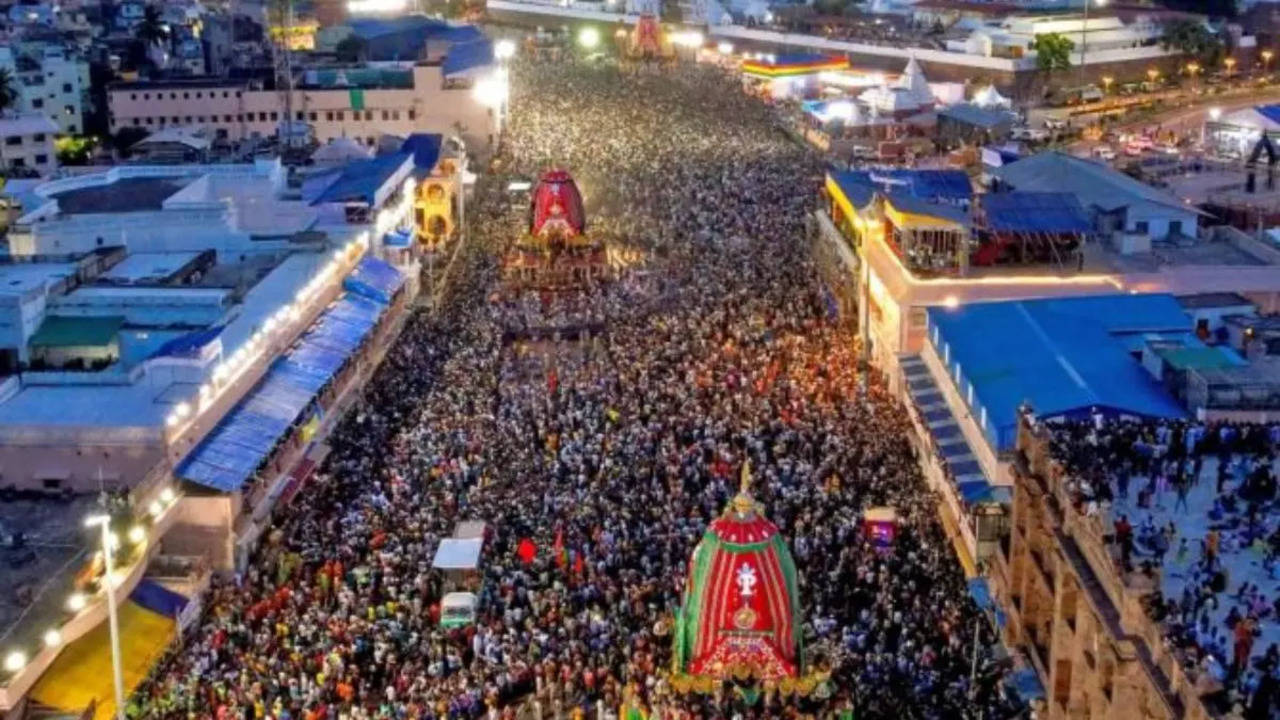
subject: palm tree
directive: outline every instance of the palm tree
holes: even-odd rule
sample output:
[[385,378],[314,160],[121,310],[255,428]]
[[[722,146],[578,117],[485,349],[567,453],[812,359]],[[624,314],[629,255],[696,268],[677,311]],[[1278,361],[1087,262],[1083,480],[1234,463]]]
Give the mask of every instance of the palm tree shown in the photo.
[[19,98],[18,92],[14,77],[9,69],[4,67],[0,67],[0,114],[12,108],[16,105]]

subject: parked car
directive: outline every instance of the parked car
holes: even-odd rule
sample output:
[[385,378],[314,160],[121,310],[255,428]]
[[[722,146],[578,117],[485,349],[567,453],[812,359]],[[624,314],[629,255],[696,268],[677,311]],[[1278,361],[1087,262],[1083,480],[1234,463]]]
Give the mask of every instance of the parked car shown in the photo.
[[1116,151],[1110,145],[1104,145],[1093,148],[1093,156],[1096,158],[1107,161],[1111,161],[1116,159],[1117,155]]

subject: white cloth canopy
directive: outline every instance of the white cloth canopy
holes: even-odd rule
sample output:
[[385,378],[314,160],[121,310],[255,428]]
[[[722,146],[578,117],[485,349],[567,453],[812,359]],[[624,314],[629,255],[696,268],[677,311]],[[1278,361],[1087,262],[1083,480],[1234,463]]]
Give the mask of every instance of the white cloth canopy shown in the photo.
[[433,567],[437,569],[452,570],[462,569],[466,570],[477,569],[483,540],[478,538],[463,539],[451,538],[441,540],[434,557]]
[[988,85],[977,92],[972,99],[972,103],[983,108],[1007,108],[1011,106],[1010,100],[1000,94],[994,85]]

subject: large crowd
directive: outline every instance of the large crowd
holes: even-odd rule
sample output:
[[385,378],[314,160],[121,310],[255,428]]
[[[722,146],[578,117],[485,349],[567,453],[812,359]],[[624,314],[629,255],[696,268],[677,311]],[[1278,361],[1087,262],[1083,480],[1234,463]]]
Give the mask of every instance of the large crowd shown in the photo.
[[1258,720],[1280,716],[1280,521],[1277,477],[1280,425],[1113,420],[1097,413],[1085,421],[1055,424],[1051,449],[1066,471],[1070,489],[1081,510],[1104,521],[1119,571],[1160,578],[1158,588],[1148,600],[1148,612],[1163,627],[1165,640],[1199,690],[1219,710]]
[[[625,695],[652,718],[1014,718],[1029,711],[1006,693],[989,623],[974,605],[916,464],[903,411],[877,382],[860,379],[851,336],[835,329],[808,253],[804,218],[816,203],[822,165],[778,130],[772,113],[717,69],[689,66],[639,73],[607,65],[515,65],[511,120],[494,173],[478,187],[471,243],[463,248],[451,291],[435,313],[413,316],[356,406],[328,437],[332,449],[316,480],[280,512],[245,571],[213,587],[201,625],[134,695],[129,712],[144,718],[336,718],[615,717]],[[807,656],[831,671],[830,681],[802,700],[676,694],[668,679],[671,628],[693,546],[736,491],[740,466],[751,462],[754,494],[790,544],[798,567]],[[513,297],[499,286],[498,260],[518,228],[505,179],[534,176],[553,164],[570,169],[584,189],[591,233],[639,259],[576,299]],[[481,520],[488,526],[476,623],[447,631],[438,624],[445,579],[430,566],[438,543],[462,520]],[[893,546],[881,549],[860,533],[859,510],[884,504],[896,508],[901,528]],[[533,332],[540,324],[591,329],[568,337]]]

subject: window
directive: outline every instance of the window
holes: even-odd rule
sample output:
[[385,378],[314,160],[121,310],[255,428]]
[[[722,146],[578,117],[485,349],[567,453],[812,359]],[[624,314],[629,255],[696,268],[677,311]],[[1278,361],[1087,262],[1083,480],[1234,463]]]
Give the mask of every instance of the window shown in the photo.
[[135,126],[139,126],[141,122],[140,118],[135,117],[134,119],[133,117],[133,125]]
[[237,114],[236,118],[238,122],[243,122],[244,120],[244,115],[242,114]]
[[267,119],[267,113],[265,112],[259,112],[259,121],[266,121]]
[[382,114],[382,120],[386,121],[390,119],[389,112],[383,109]]
[[184,99],[188,99],[190,98],[190,94],[187,92],[183,92],[183,97]]
[[400,114],[398,110],[393,110],[392,113],[392,120],[397,121],[400,119]]
[[1145,234],[1149,232],[1149,225],[1147,221],[1137,221],[1135,224],[1135,233]]
[[43,133],[36,133],[33,137],[34,142],[44,142],[47,136]]
[[151,117],[146,117],[145,120],[145,124],[148,125],[152,125],[153,123],[153,118]]
[[229,92],[227,91],[223,91],[222,93],[222,97],[225,98],[229,97]]
[[313,111],[309,113],[309,119],[314,122],[318,120],[318,113]]
[[197,116],[197,120],[198,122],[203,123],[207,120],[205,116]]
[[73,124],[68,124],[67,129],[68,133],[73,134],[78,133],[78,129],[77,125]]
[[48,154],[37,154],[34,158],[35,164],[40,165],[44,165],[48,163]]
[[337,119],[337,121],[341,122],[345,120],[345,115],[344,111],[339,111],[336,113]]
[[176,92],[171,92],[170,94],[170,98],[172,99],[176,99],[178,97],[177,96]]
[[367,121],[371,121],[374,119],[373,116],[373,112],[370,110],[365,112],[365,120]]
[[195,95],[197,100],[202,98],[202,93],[198,91],[197,91]]
[[148,93],[144,93],[143,95],[143,99],[145,100],[149,100],[150,98],[150,94]]
[[31,104],[33,109],[43,109],[43,99],[39,98],[32,98]]
[[333,113],[332,111],[327,111],[325,117],[326,121],[332,122],[334,118]]
[[189,125],[193,120],[192,116],[185,116],[185,118],[184,122],[188,123]]
[[42,485],[45,490],[57,490],[61,489],[62,481],[61,479],[50,478],[42,479]]
[[176,124],[180,122],[180,118],[177,116],[173,116],[172,118],[172,122]]
[[238,98],[242,96],[242,91],[236,91],[234,95]]
[[1182,224],[1181,220],[1169,221],[1168,229],[1169,235],[1180,235],[1182,232]]
[[137,94],[135,93],[131,93],[130,99],[136,101],[137,99]]
[[17,146],[22,144],[22,136],[10,136],[5,138],[5,144],[8,146]]
[[407,111],[407,117],[409,121],[415,120],[416,114],[415,110],[411,109]]
[[270,119],[273,121],[277,121],[280,114],[276,111],[272,111],[270,114]]
[[11,167],[25,167],[25,160],[22,158],[14,158],[11,162]]
[[75,114],[75,108],[69,104],[64,107],[64,113],[69,116]]
[[371,147],[375,145],[375,139],[372,135],[367,138],[367,144]]
[[68,83],[64,83],[62,87],[63,93],[69,93],[73,92],[72,84]]
[[224,116],[224,121],[229,123],[233,121],[234,117],[229,114]]
[[297,110],[295,119],[298,121],[302,121],[305,119],[305,115],[303,111],[298,111]]

